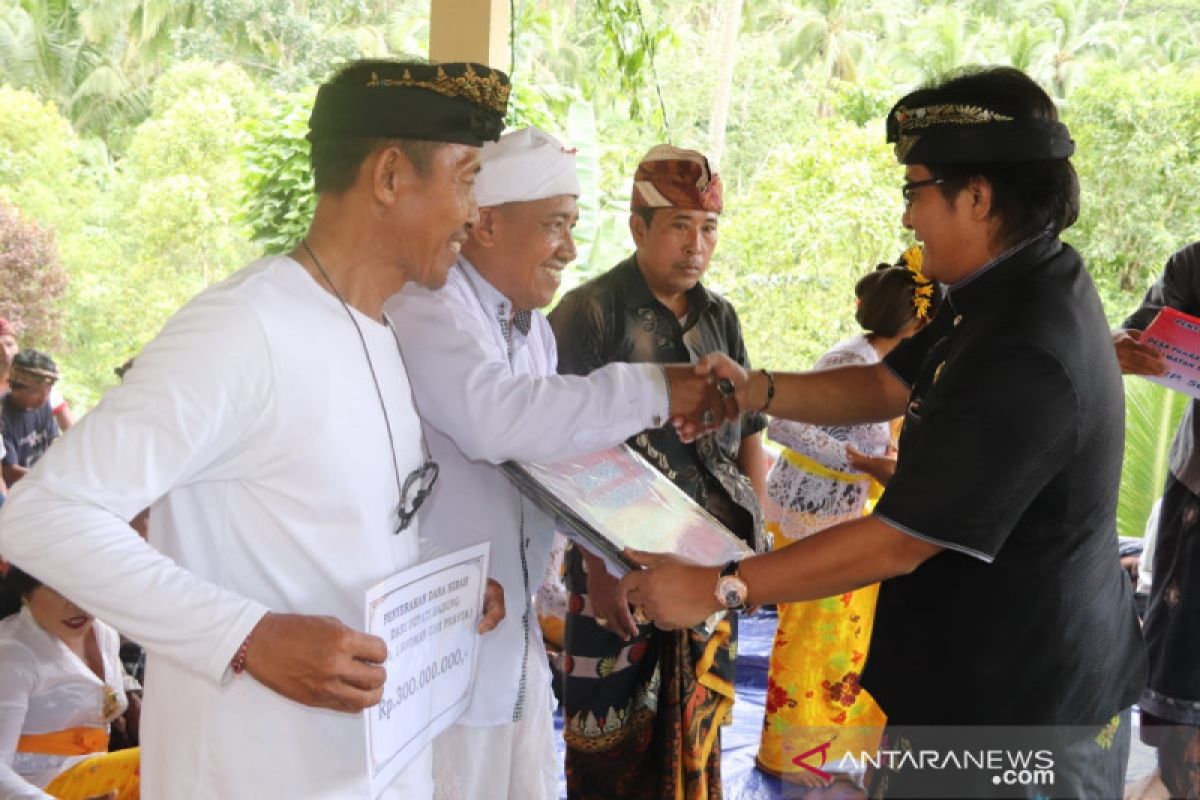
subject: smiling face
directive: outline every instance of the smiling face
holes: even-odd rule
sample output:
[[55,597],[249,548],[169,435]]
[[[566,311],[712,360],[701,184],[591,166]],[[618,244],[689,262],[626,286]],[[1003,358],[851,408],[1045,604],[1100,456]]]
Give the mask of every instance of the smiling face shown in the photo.
[[[914,232],[916,239],[924,245],[922,271],[926,277],[946,283],[953,283],[987,261],[977,263],[980,227],[973,201],[975,197],[970,186],[961,190],[948,201],[938,185],[926,184],[909,190],[905,199],[906,206],[902,219],[904,226]],[[904,181],[909,184],[933,180],[933,175],[925,165],[910,165],[905,168]]]
[[672,208],[657,209],[649,225],[636,213],[631,218],[631,230],[637,249],[637,262],[652,292],[660,299],[677,297],[694,287],[700,280],[707,269],[718,240],[718,213]]
[[93,617],[56,591],[44,585],[40,585],[29,592],[27,598],[31,614],[41,627],[58,638],[65,641],[78,639],[89,631],[94,621]]
[[560,285],[562,272],[577,257],[572,231],[579,217],[576,197],[569,195],[559,195],[532,201],[509,203],[483,209],[476,237],[481,247],[478,251],[472,247],[473,263],[488,280],[511,301],[515,311],[531,310],[544,307],[551,302]]
[[388,211],[393,224],[395,254],[408,278],[432,290],[442,286],[468,235],[468,226],[478,221],[478,210],[474,196],[474,180],[479,169],[478,148],[459,144],[446,144],[437,148],[424,171],[417,170],[396,149],[386,150],[379,156],[384,165],[376,169],[376,182],[384,184],[383,191],[392,195]]

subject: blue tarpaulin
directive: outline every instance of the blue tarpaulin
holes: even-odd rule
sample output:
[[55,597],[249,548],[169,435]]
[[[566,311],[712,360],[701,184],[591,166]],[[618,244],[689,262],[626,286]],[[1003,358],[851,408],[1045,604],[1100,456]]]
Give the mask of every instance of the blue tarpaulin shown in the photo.
[[[755,760],[763,718],[769,656],[773,641],[777,618],[773,612],[765,610],[752,617],[742,618],[739,622],[739,642],[736,683],[736,698],[733,723],[722,730],[722,770],[725,800],[800,800],[805,797],[805,789],[779,781],[756,769]],[[1135,729],[1126,782],[1134,782],[1154,769],[1154,751],[1140,743]],[[839,791],[812,791],[808,800],[840,800],[848,796]],[[559,773],[560,798],[566,798],[565,778]],[[556,730],[561,734],[562,722],[561,713],[555,713]],[[559,756],[563,755],[564,746],[560,735],[557,741]],[[1137,713],[1133,715],[1136,726]]]

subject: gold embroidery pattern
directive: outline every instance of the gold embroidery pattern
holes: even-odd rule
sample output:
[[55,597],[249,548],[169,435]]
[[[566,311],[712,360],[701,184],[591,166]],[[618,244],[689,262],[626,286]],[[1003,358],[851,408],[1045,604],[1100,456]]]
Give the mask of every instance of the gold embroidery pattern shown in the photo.
[[1011,121],[1014,118],[977,105],[949,104],[940,104],[910,109],[902,106],[896,109],[894,116],[902,133],[910,134],[933,125],[952,124],[964,124],[969,125]]
[[911,109],[901,106],[895,110],[894,117],[899,127],[900,133],[895,144],[895,152],[897,159],[902,161],[912,149],[920,138],[920,132],[931,126],[948,124],[971,125],[1012,121],[1013,118],[977,105],[955,104],[940,104]]
[[916,144],[920,137],[915,135],[902,135],[898,137],[894,150],[897,160],[903,162],[906,157]]
[[366,86],[373,87],[417,87],[427,89],[449,97],[462,97],[502,115],[506,113],[511,86],[498,72],[489,69],[486,74],[479,74],[472,64],[467,64],[463,74],[455,76],[447,75],[443,67],[437,65],[437,76],[432,80],[417,80],[407,68],[400,79],[380,78],[376,72],[372,74]]

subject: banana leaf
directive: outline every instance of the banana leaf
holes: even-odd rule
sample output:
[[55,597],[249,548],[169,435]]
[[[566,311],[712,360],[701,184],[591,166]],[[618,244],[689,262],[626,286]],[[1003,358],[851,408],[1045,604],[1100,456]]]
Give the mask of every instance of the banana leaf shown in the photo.
[[1139,377],[1125,377],[1126,419],[1126,440],[1117,513],[1117,529],[1121,536],[1141,537],[1152,506],[1162,494],[1168,472],[1168,453],[1180,418],[1191,398]]

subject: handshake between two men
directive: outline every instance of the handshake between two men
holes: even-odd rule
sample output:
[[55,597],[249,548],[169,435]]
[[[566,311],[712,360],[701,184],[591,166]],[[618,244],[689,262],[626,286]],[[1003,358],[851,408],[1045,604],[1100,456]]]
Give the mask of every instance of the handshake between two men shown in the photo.
[[663,367],[668,386],[671,421],[682,440],[689,442],[746,412],[767,410],[774,393],[774,380],[772,374],[762,369],[752,374],[723,353],[711,353],[692,365],[676,364]]
[[[385,679],[386,647],[381,639],[352,629],[330,617],[269,613],[248,639],[244,669],[269,688],[303,704],[353,713],[377,704],[381,696]],[[664,375],[668,383],[670,418],[683,440],[691,441],[748,411],[762,410],[768,403],[762,390],[765,373],[757,371],[752,375],[722,353],[714,353],[693,364],[664,365]],[[489,579],[478,632],[492,631],[505,615],[504,595],[498,583]]]

